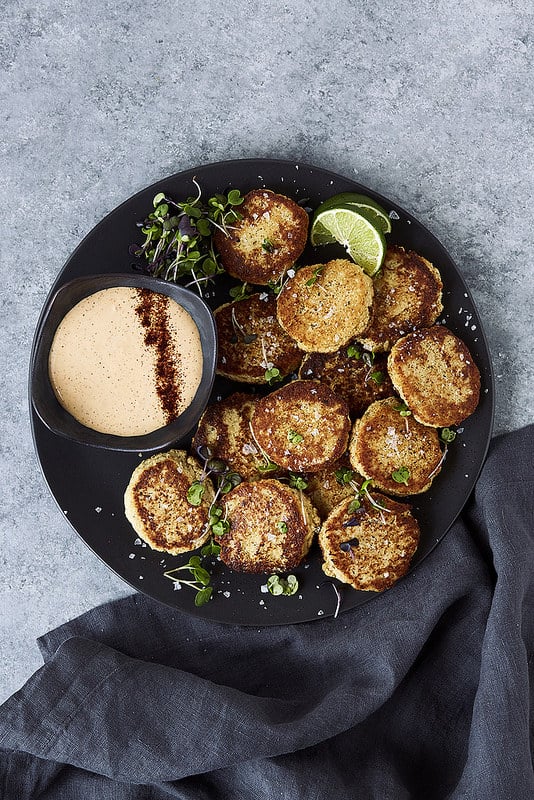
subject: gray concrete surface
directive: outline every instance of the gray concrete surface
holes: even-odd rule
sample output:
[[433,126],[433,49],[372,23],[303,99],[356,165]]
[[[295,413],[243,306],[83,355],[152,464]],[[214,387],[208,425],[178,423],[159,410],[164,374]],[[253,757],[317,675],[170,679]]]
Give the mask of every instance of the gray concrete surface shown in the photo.
[[497,388],[496,432],[511,430],[533,420],[533,259],[532,210],[534,34],[530,0],[419,0],[355,0],[276,2],[172,2],[168,0],[39,0],[4,0],[0,22],[0,198],[3,230],[0,239],[2,334],[0,338],[2,458],[0,621],[0,701],[16,690],[41,663],[35,639],[39,634],[106,600],[131,591],[88,551],[60,514],[41,477],[31,441],[26,390],[29,350],[36,320],[50,286],[69,253],[101,217],[134,192],[172,172],[215,160],[246,157],[276,157],[305,160],[350,176],[401,203],[437,235],[460,266],[477,304],[493,354]]

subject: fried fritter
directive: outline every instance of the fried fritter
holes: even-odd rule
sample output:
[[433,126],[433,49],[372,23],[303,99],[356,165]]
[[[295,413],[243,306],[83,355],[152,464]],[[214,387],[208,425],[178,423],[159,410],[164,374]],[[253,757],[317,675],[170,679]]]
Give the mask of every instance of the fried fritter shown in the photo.
[[274,295],[266,295],[255,294],[250,297],[225,304],[216,309],[214,313],[218,336],[218,356],[217,373],[232,380],[245,383],[257,384],[266,383],[265,372],[275,366],[283,377],[298,370],[303,354],[295,342],[282,328],[278,322],[276,312],[276,300]]
[[367,351],[364,352],[361,346],[353,344],[341,348],[333,353],[310,353],[305,355],[300,368],[299,376],[303,379],[314,379],[326,383],[337,394],[346,400],[352,415],[358,416],[374,401],[391,395],[394,391],[387,371],[387,358],[383,355],[375,356]]
[[335,506],[348,497],[354,497],[355,493],[354,482],[359,485],[362,477],[352,468],[347,452],[341,458],[318,472],[308,475],[306,492],[322,519],[325,519]]
[[347,446],[350,427],[347,404],[326,385],[318,382],[297,380],[285,385],[258,401],[254,410],[251,424],[256,441],[272,460],[282,468],[297,472],[316,472],[342,455]]
[[443,285],[438,270],[425,258],[412,251],[407,251],[399,246],[393,246],[387,249],[385,260],[380,272],[374,279],[374,296],[369,326],[358,338],[366,348],[375,351],[387,351],[398,338],[416,329],[433,325],[442,309],[441,297]]
[[422,493],[428,489],[441,468],[442,454],[437,431],[416,421],[399,398],[391,397],[373,403],[353,426],[349,448],[350,463],[366,478],[371,479],[375,486],[389,493],[402,496]]
[[214,232],[213,239],[225,270],[231,275],[245,282],[261,285],[278,280],[288,269],[292,267],[303,251],[306,245],[309,220],[306,211],[291,199],[285,196],[266,189],[257,189],[248,193],[238,210],[242,218],[233,224],[228,236],[218,229]]
[[[209,405],[200,420],[192,442],[193,452],[200,447],[209,447],[212,457],[224,461],[231,471],[238,473],[244,479],[256,479],[262,476],[261,466],[266,462],[253,438],[250,426],[253,410],[257,401],[255,396],[243,393],[235,393],[220,401]],[[270,471],[269,477],[275,477],[283,471]]]
[[301,349],[310,352],[334,352],[363,332],[369,323],[373,292],[373,281],[357,264],[346,259],[336,259],[323,264],[302,267],[285,284],[278,297],[277,306],[278,320],[286,332],[295,339]]
[[301,492],[272,479],[244,482],[227,495],[224,502],[225,514],[230,523],[229,531],[218,540],[221,547],[220,555],[222,562],[236,571],[258,573],[283,572],[296,568],[309,550],[314,535],[320,524],[319,518],[309,499]]
[[420,534],[418,522],[411,514],[410,506],[373,492],[370,496],[380,508],[373,506],[367,495],[360,499],[360,507],[354,511],[349,510],[352,501],[349,497],[335,507],[323,524],[319,534],[319,541],[324,557],[323,570],[327,576],[336,578],[358,590],[380,592],[390,587],[408,571],[411,559],[417,548]]
[[466,345],[444,326],[436,325],[407,335],[396,342],[388,359],[388,367],[392,381],[397,391],[410,408],[416,420],[425,425],[439,427],[459,424],[474,412],[478,404],[480,395],[480,373]]
[[192,483],[200,479],[202,471],[196,461],[181,450],[171,450],[150,457],[139,464],[133,472],[124,496],[125,512],[127,518],[140,538],[144,540],[152,549],[167,552],[175,555],[193,550],[201,546],[209,537],[208,510],[215,493],[208,477],[203,480],[204,491],[200,505],[194,506],[187,500],[187,493]]

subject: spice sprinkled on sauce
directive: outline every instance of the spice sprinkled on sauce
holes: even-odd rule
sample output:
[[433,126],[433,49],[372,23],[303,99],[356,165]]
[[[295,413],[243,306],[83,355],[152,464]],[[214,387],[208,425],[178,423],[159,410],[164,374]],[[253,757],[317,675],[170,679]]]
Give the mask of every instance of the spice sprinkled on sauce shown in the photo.
[[81,423],[100,432],[123,436],[144,435],[171,422],[190,405],[202,377],[202,355],[199,332],[189,313],[167,295],[131,287],[116,287],[97,292],[82,300],[68,312],[58,327],[50,351],[48,373],[59,403]]

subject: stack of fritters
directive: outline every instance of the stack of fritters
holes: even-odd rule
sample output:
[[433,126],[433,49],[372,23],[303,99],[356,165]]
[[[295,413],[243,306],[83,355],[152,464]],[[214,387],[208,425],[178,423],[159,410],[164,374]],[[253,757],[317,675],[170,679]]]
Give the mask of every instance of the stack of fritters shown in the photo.
[[[436,321],[442,309],[442,282],[438,271],[424,256],[397,246],[389,247],[381,271],[372,279],[354,262],[342,259],[296,268],[295,263],[306,246],[308,215],[294,201],[268,190],[250,191],[240,209],[242,216],[228,236],[219,231],[214,237],[225,271],[247,284],[273,288],[223,305],[215,311],[219,343],[218,374],[244,384],[256,384],[260,394],[237,392],[205,409],[192,443],[192,452],[208,452],[241,476],[242,482],[221,500],[228,529],[219,539],[222,561],[237,571],[270,573],[294,569],[304,558],[321,523],[319,543],[323,553],[325,573],[362,591],[382,591],[406,573],[419,540],[419,526],[407,505],[375,492],[373,486],[395,497],[425,493],[442,467],[444,457],[437,428],[458,424],[475,410],[479,399],[480,376],[466,345]],[[208,535],[207,516],[214,495],[208,479],[200,475],[208,488],[199,507],[188,507],[187,486],[201,474],[200,465],[173,451],[143,462],[134,473],[126,494],[127,515],[138,532],[152,547],[176,553],[199,546]],[[191,514],[198,529],[190,528]]]

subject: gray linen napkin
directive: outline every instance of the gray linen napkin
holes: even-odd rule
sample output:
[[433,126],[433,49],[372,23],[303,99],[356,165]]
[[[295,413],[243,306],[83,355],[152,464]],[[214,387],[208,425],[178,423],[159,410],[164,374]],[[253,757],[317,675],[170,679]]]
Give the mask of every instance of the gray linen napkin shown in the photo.
[[104,800],[178,798],[246,800],[344,798],[465,798],[531,800],[534,796],[533,746],[534,576],[533,474],[534,426],[494,439],[485,467],[463,515],[429,557],[403,581],[365,605],[328,620],[262,629],[223,625],[190,617],[138,594],[100,607],[45,635],[39,642],[45,664],[0,710],[0,790],[5,800]]

